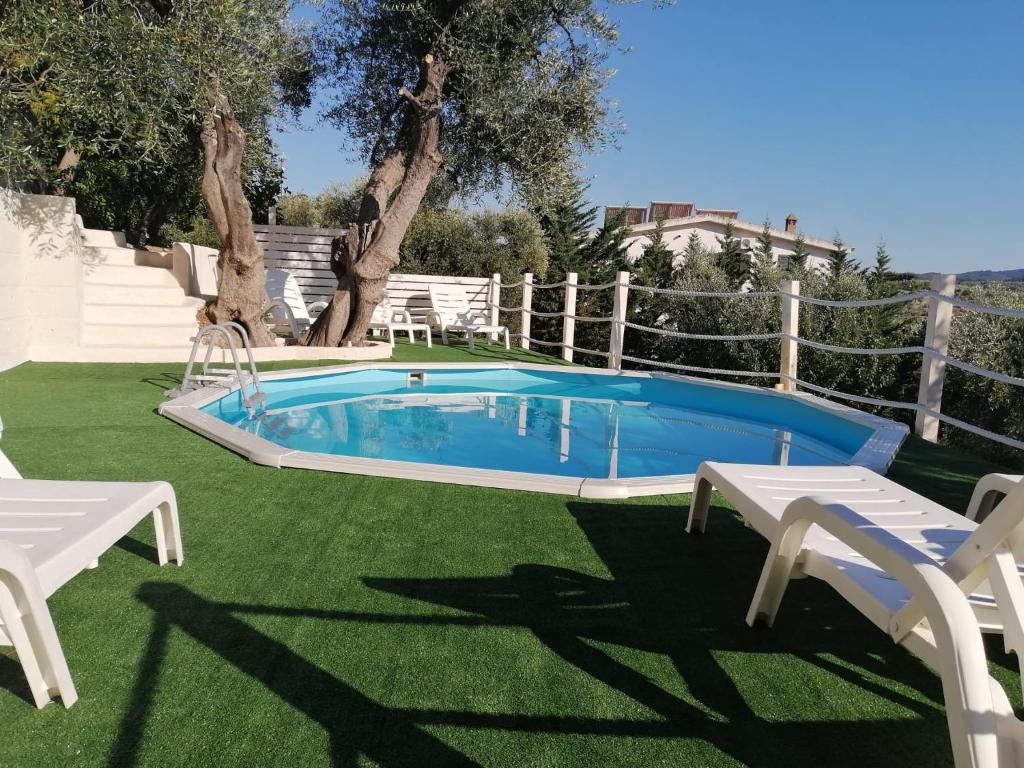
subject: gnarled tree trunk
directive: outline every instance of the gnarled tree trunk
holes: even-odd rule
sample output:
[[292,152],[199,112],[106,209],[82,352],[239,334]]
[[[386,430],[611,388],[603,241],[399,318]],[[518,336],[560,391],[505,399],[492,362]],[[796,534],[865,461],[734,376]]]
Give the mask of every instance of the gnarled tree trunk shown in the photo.
[[450,68],[439,56],[427,54],[421,64],[419,80],[413,93],[404,88],[398,93],[405,101],[400,134],[392,149],[373,169],[367,184],[357,222],[350,225],[342,245],[334,249],[330,266],[338,279],[338,285],[330,303],[311,328],[304,343],[309,346],[363,345],[373,311],[383,296],[389,274],[399,261],[399,246],[426,193],[429,183],[442,164],[439,144],[443,85]]
[[203,128],[204,168],[202,193],[210,219],[221,240],[222,246],[218,258],[220,277],[217,297],[200,309],[197,316],[200,325],[215,323],[235,322],[245,327],[252,346],[274,346],[275,338],[262,319],[267,300],[263,252],[253,233],[251,210],[243,191],[241,180],[241,165],[245,139],[244,131],[234,116],[227,98],[218,93],[214,107]]

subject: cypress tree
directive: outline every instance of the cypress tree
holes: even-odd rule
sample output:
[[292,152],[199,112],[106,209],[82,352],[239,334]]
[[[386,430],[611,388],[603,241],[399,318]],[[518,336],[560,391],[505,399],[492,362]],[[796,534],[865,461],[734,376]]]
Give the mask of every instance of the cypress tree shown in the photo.
[[742,288],[750,278],[750,257],[743,252],[739,241],[735,235],[735,228],[732,221],[728,221],[725,226],[723,236],[716,239],[719,245],[718,260],[721,267],[729,276],[734,288]]
[[798,232],[792,247],[793,252],[789,259],[789,272],[791,276],[799,278],[806,272],[808,260],[810,253],[806,245],[806,240],[805,236],[802,232]]

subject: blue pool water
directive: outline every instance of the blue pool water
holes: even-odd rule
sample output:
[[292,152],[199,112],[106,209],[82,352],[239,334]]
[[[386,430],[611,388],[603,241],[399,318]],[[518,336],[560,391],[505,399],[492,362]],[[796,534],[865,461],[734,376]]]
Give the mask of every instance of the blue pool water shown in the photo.
[[362,370],[264,382],[266,409],[250,419],[236,391],[202,408],[204,412],[289,449],[348,456],[574,477],[621,478],[694,473],[702,460],[801,465],[846,464],[873,434],[870,427],[790,398],[778,397],[766,391],[721,387],[690,381],[539,370],[497,369],[427,369],[424,383],[409,382],[409,369]]

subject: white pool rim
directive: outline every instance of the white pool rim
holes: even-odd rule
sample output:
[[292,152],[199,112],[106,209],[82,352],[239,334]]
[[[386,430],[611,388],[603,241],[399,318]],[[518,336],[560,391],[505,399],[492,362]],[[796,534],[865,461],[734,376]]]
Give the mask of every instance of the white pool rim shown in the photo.
[[[560,494],[593,499],[608,499],[692,492],[694,474],[667,475],[629,478],[585,478],[348,456],[289,449],[240,429],[202,411],[203,407],[238,390],[238,384],[214,384],[164,402],[157,408],[160,414],[224,446],[257,464],[273,467],[287,467],[394,478]],[[622,371],[575,366],[547,365],[508,361],[484,364],[462,363],[374,363],[294,369],[259,374],[261,382],[277,381],[371,370],[491,370],[556,371],[562,374],[596,375],[681,381],[708,387],[754,391],[769,396],[792,399],[868,427],[873,434],[848,462],[881,473],[886,472],[909,432],[906,425],[804,392],[787,392],[744,384],[716,381],[671,373],[628,370]]]

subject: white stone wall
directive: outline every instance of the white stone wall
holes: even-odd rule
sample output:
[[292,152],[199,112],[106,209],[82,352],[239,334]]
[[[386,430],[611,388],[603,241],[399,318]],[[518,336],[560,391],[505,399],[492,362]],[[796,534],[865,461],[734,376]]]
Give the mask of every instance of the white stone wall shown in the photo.
[[33,346],[73,346],[78,344],[81,312],[81,282],[83,255],[81,232],[75,213],[74,198],[21,194],[0,188],[0,370],[19,364],[30,358]]

